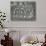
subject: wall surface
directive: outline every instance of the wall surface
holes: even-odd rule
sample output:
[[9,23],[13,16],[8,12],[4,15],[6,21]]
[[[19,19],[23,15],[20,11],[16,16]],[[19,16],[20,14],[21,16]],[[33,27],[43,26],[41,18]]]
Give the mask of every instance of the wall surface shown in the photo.
[[[8,20],[6,24],[5,22],[5,26],[10,27],[46,27],[46,8],[45,3],[46,5],[46,0],[26,0],[29,1],[36,1],[36,21],[11,21],[10,18],[11,14],[10,16],[10,2],[13,1],[19,1],[17,0],[0,0],[0,10],[1,10],[6,13],[7,17],[7,21]],[[25,0],[18,0],[21,1],[27,1]]]

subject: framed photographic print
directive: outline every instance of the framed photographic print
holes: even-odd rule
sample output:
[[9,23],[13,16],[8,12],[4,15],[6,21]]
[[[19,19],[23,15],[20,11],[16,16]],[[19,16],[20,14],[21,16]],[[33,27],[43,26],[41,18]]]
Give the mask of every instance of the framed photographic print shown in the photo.
[[21,1],[21,2],[18,1],[14,2],[16,1],[11,1],[10,5],[11,3],[11,11],[10,9],[11,13],[11,20],[14,21],[35,21],[36,19],[36,2],[25,1]]

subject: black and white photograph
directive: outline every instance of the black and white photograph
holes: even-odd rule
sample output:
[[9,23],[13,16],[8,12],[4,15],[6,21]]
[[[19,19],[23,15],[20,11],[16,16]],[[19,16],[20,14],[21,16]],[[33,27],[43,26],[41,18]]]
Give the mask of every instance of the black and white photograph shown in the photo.
[[10,5],[11,3],[11,10],[10,8],[11,12],[11,20],[14,21],[35,21],[36,19],[36,2],[23,1],[18,2],[20,1],[16,2],[18,1],[14,2],[16,1],[11,1]]

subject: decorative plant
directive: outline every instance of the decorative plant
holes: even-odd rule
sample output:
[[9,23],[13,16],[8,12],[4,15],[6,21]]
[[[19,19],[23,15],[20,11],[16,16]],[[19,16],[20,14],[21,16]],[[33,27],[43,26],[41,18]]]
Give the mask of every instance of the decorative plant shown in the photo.
[[6,19],[6,16],[4,12],[0,11],[0,27],[3,28],[3,25],[5,24],[3,24]]

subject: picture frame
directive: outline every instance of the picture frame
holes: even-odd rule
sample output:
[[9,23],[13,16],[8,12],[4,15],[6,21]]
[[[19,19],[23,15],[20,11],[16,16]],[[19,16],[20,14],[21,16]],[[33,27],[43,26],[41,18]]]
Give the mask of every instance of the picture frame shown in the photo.
[[10,5],[11,3],[11,10],[10,8],[11,16],[11,21],[35,21],[36,19],[36,2],[23,1],[18,2],[20,1],[18,1],[14,2],[16,1],[11,1]]

